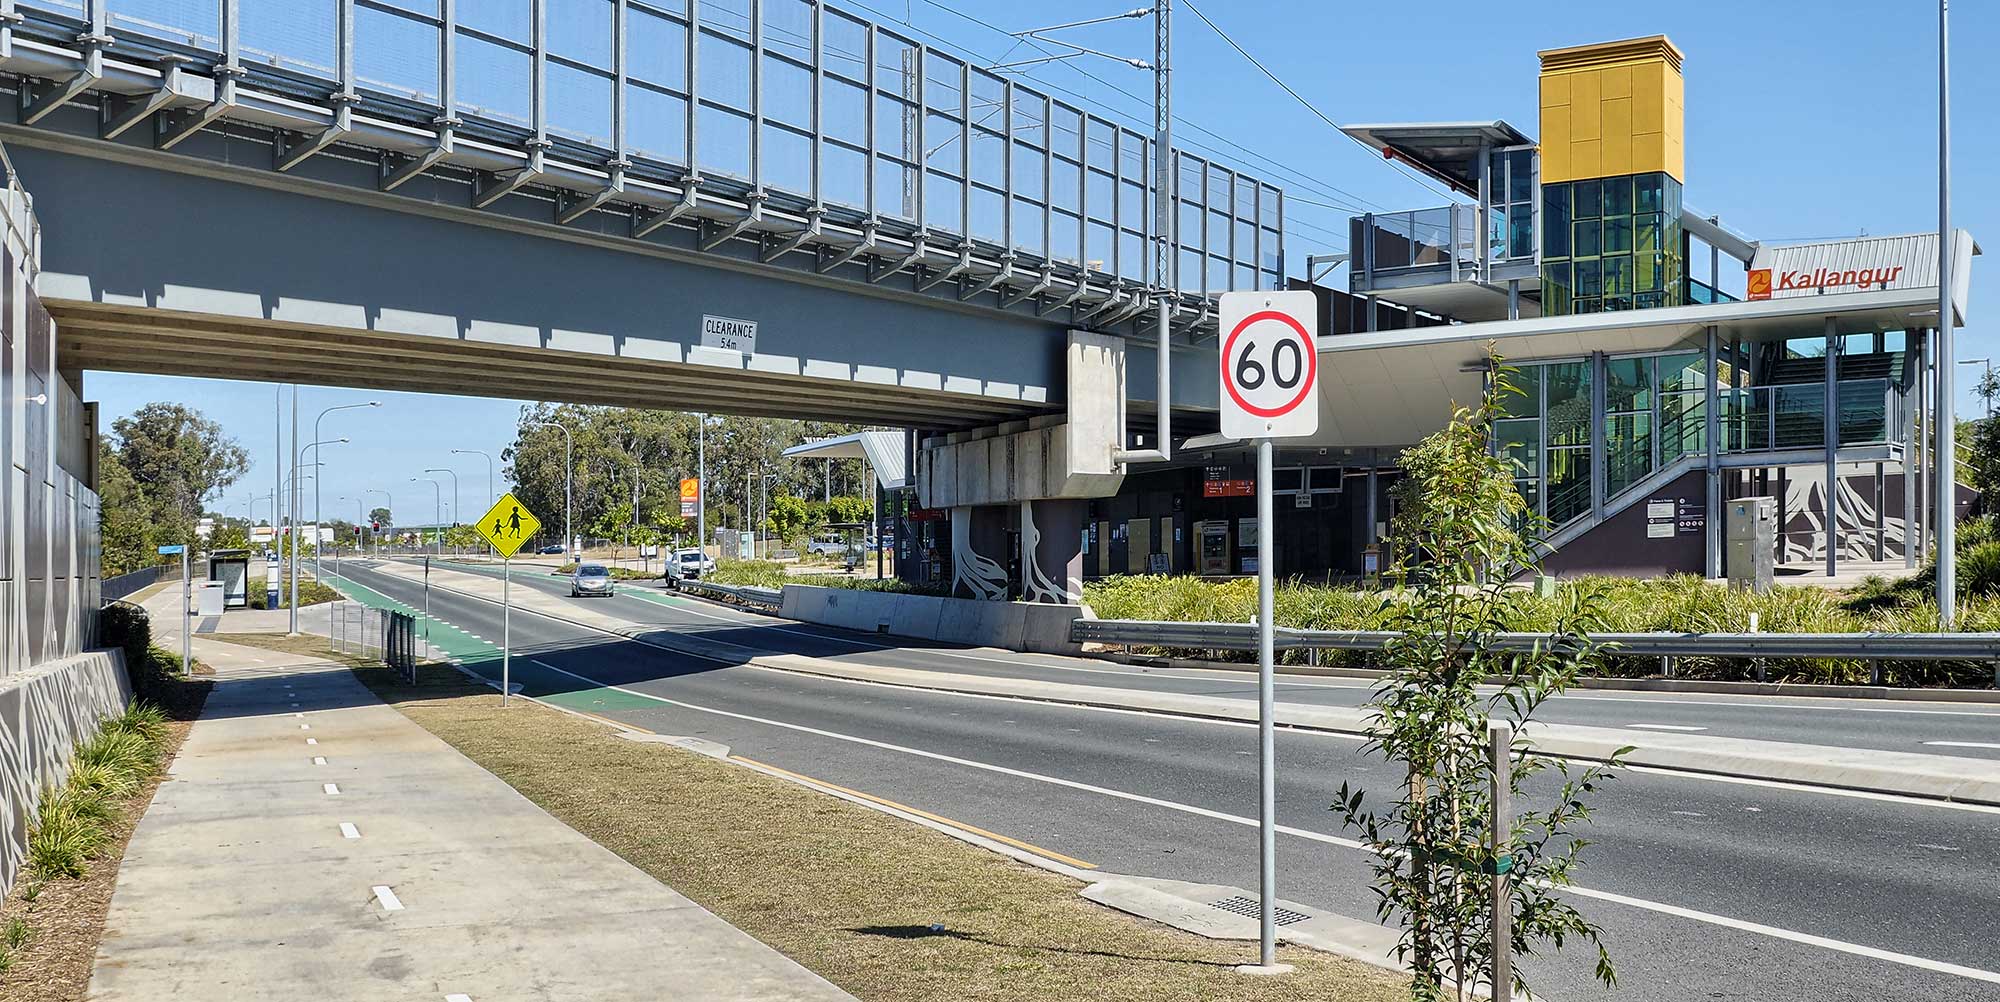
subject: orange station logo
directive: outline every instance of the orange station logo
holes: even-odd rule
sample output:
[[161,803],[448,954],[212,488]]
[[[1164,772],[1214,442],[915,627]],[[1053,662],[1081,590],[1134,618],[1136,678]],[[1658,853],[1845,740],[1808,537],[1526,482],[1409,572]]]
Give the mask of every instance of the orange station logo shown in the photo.
[[1767,300],[1771,297],[1772,277],[1772,269],[1751,269],[1747,274],[1747,299],[1752,300]]

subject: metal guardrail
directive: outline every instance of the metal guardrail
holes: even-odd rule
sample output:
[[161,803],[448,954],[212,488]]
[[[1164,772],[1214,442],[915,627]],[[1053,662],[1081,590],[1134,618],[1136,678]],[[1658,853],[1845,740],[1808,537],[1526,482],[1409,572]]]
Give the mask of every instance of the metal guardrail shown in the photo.
[[[1590,637],[1609,654],[1629,657],[1802,658],[1877,661],[2000,661],[2000,633],[1600,633]],[[1257,649],[1255,624],[1164,622],[1125,620],[1078,620],[1072,625],[1071,638],[1073,642],[1152,647],[1242,651]],[[1316,631],[1280,628],[1273,631],[1276,649],[1381,651],[1399,634],[1389,631]],[[1504,650],[1528,650],[1565,644],[1565,638],[1533,633],[1505,633],[1495,636],[1492,646]]]
[[723,598],[746,604],[762,605],[774,608],[779,607],[782,597],[781,590],[749,586],[734,586],[705,581],[670,578],[670,582],[675,589],[698,595]]

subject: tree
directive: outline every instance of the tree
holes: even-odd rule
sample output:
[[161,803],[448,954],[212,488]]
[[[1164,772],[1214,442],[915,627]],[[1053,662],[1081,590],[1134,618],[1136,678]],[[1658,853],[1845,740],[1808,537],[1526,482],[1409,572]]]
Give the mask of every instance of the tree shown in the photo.
[[158,559],[149,502],[144,498],[140,486],[114,452],[108,440],[100,440],[99,474],[100,524],[103,572],[107,577],[127,573],[155,564]]
[[150,502],[151,515],[162,530],[176,538],[188,538],[201,514],[203,500],[236,482],[248,469],[248,454],[214,422],[193,409],[177,403],[155,402],[113,422],[112,431],[117,443],[115,455],[137,483],[144,485],[144,495]]
[[804,499],[787,494],[773,497],[770,501],[766,527],[788,548],[798,549],[817,524],[825,524],[815,518],[816,512]]
[[380,531],[386,531],[392,528],[394,524],[390,507],[378,506],[370,511],[369,516],[370,522],[379,527]]
[[[1513,485],[1515,470],[1488,446],[1505,396],[1516,391],[1495,359],[1497,376],[1477,409],[1457,408],[1449,425],[1403,453],[1391,575],[1402,591],[1382,606],[1395,635],[1385,651],[1389,672],[1374,691],[1368,748],[1406,767],[1407,785],[1382,811],[1371,809],[1364,794],[1343,784],[1333,809],[1372,853],[1379,916],[1402,924],[1398,955],[1412,970],[1411,997],[1418,1002],[1467,997],[1490,977],[1493,873],[1508,874],[1512,940],[1521,955],[1583,939],[1597,948],[1596,976],[1610,986],[1616,975],[1596,927],[1556,893],[1570,882],[1586,842],[1571,833],[1591,816],[1586,798],[1611,774],[1602,765],[1579,769],[1540,753],[1526,740],[1515,744],[1506,779],[1515,794],[1534,775],[1554,769],[1563,779],[1548,809],[1522,813],[1495,837],[1487,738],[1489,721],[1511,721],[1517,733],[1541,704],[1602,658],[1589,634],[1601,620],[1599,596],[1571,589],[1555,615],[1547,641],[1529,651],[1501,650],[1492,641],[1511,624],[1509,579],[1536,569],[1544,527],[1535,523]],[[1515,964],[1514,990],[1529,989]],[[1500,684],[1490,695],[1476,688],[1491,679]]]

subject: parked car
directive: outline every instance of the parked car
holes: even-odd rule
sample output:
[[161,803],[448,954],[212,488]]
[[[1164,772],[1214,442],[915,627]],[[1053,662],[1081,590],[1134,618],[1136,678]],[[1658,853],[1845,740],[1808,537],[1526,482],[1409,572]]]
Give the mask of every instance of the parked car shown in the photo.
[[812,540],[808,543],[807,550],[809,554],[819,554],[837,556],[843,554],[847,548],[845,541],[835,538],[821,538]]
[[708,557],[700,550],[690,548],[675,551],[666,568],[667,576],[671,578],[694,580],[715,569],[716,563],[713,559]]
[[599,564],[585,564],[578,567],[571,577],[571,597],[581,597],[594,595],[609,596],[614,593],[613,579],[608,568]]
[[565,548],[560,544],[551,544],[539,548],[536,552],[541,555],[551,555],[562,554]]

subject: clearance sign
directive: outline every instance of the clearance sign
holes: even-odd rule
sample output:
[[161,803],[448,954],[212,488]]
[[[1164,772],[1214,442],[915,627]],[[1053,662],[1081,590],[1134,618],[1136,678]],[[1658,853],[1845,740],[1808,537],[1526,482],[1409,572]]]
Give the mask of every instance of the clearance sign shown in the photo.
[[1870,238],[1759,248],[1745,278],[1747,298],[1754,301],[1892,289],[1934,287],[1936,282],[1936,235],[1917,235]]

